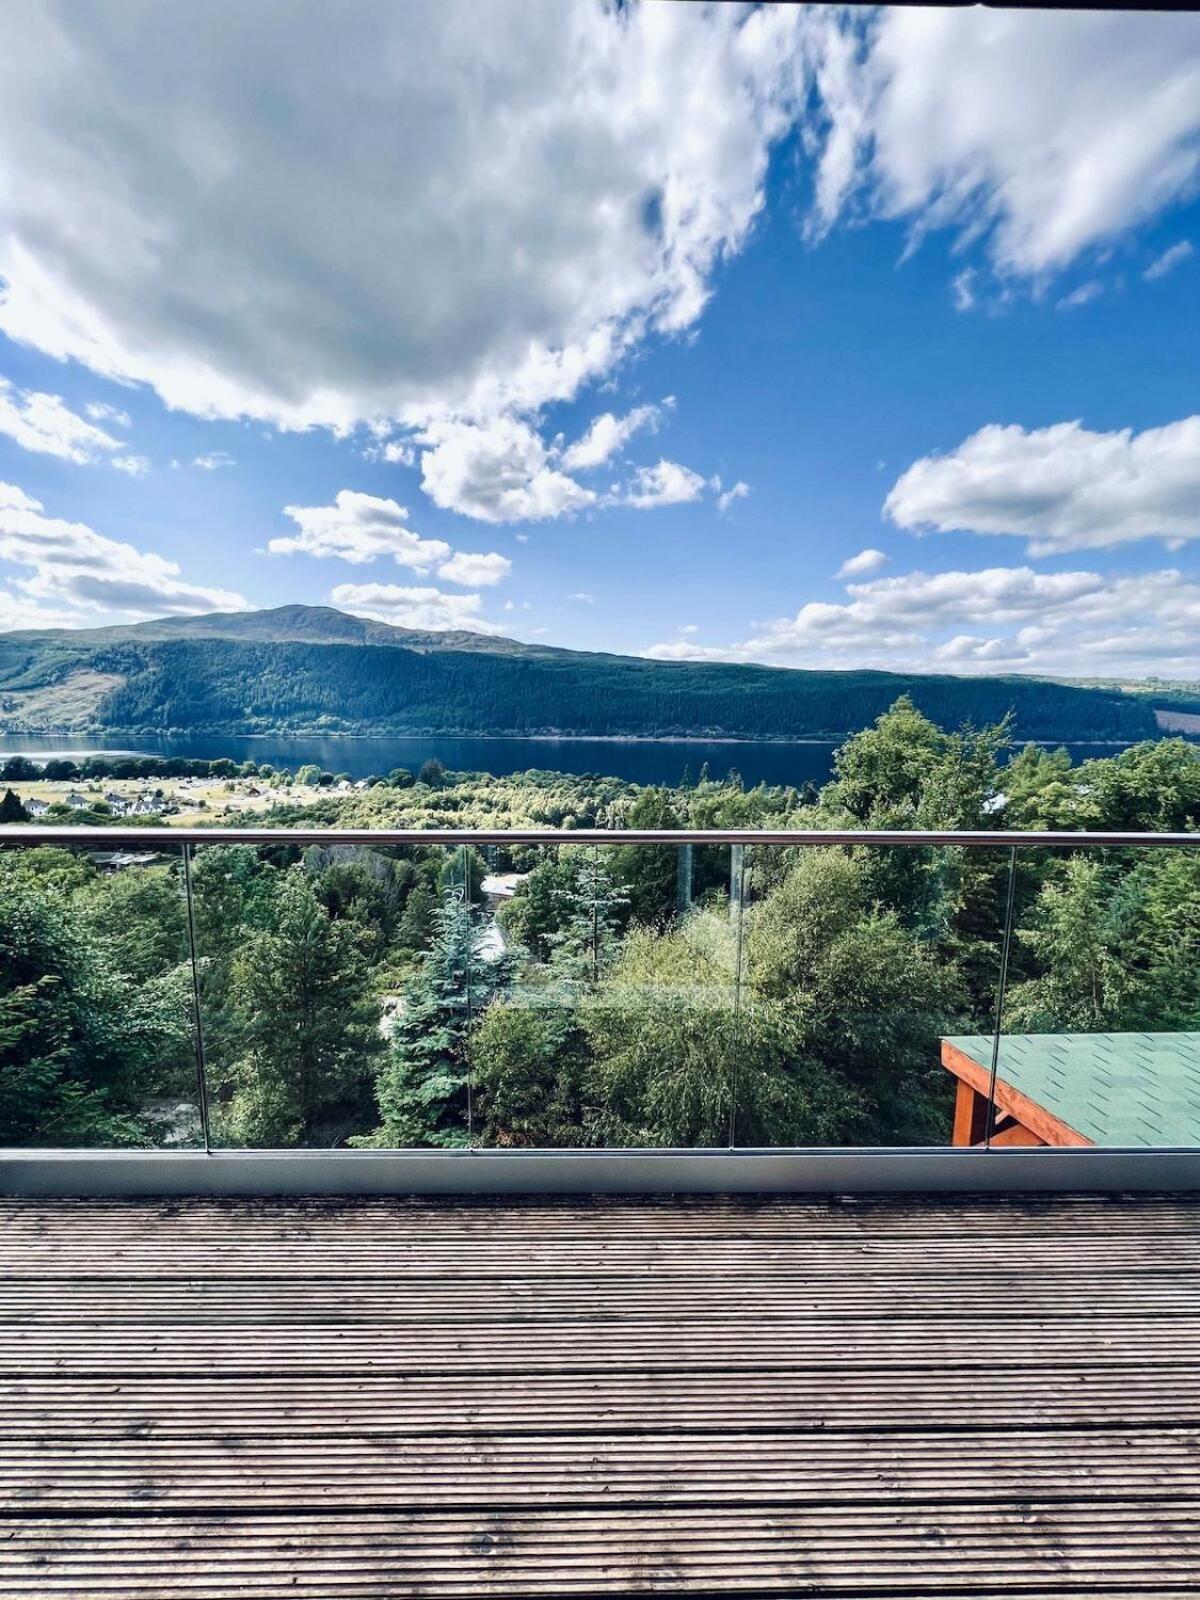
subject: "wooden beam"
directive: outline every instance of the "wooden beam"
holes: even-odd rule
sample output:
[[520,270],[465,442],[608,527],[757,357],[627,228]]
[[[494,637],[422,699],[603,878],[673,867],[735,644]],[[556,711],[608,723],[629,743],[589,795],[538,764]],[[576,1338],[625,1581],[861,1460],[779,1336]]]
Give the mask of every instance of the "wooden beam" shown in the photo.
[[1002,1127],[993,1132],[990,1143],[992,1148],[1013,1147],[1044,1147],[1046,1142],[1034,1132],[1015,1120],[1010,1120]]
[[[995,1102],[997,1110],[1008,1114],[1037,1136],[1043,1145],[1061,1147],[1085,1147],[1093,1145],[1091,1141],[1047,1109],[998,1076],[995,1087]],[[962,1082],[969,1084],[977,1094],[987,1098],[990,1085],[990,1071],[944,1038],[941,1055],[943,1066]]]
[[957,1147],[973,1146],[983,1142],[987,1129],[987,1101],[985,1096],[978,1094],[970,1084],[960,1078],[957,1085],[952,1144]]

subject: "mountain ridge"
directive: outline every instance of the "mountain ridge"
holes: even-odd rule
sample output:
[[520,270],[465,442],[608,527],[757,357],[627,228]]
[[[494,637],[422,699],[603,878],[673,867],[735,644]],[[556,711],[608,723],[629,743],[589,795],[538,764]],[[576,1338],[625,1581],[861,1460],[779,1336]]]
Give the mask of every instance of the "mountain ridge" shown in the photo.
[[[496,635],[405,629],[323,607],[292,605],[251,612],[216,613],[89,630],[30,630],[0,635],[0,726],[27,731],[133,731],[414,733],[762,739],[840,738],[868,724],[903,693],[941,725],[994,723],[1011,711],[1019,738],[1123,741],[1156,735],[1150,704],[1132,695],[1019,676],[964,678],[845,669],[793,669],[749,664],[679,662],[527,644]],[[55,724],[56,707],[66,706],[68,720]]]

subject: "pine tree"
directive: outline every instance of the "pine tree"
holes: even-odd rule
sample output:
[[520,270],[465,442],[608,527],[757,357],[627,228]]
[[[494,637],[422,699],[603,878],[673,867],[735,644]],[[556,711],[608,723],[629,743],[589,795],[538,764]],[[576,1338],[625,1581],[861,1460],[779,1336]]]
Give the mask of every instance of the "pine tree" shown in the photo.
[[616,883],[610,868],[597,852],[590,852],[577,860],[571,882],[557,893],[558,929],[547,940],[550,950],[550,965],[557,976],[569,982],[594,988],[615,957],[620,944],[620,930],[629,897],[623,886]]
[[391,1051],[378,1077],[376,1092],[382,1123],[371,1144],[406,1147],[416,1145],[455,1146],[467,1142],[470,1118],[466,1041],[470,1027],[507,976],[507,963],[486,961],[481,953],[481,929],[460,887],[447,889],[432,918],[432,943],[415,978],[409,983],[393,1030]]

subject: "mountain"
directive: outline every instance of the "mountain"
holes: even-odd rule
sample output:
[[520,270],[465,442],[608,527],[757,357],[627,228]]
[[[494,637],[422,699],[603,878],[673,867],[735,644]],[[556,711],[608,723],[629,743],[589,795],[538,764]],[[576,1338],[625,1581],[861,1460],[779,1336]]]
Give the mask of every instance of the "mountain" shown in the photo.
[[1098,741],[1152,738],[1157,730],[1150,702],[1120,692],[1022,677],[966,678],[859,671],[811,671],[717,663],[678,663],[530,645],[496,636],[415,631],[347,615],[331,608],[294,605],[264,611],[177,618],[86,631],[52,630],[0,634],[0,727],[30,731],[102,729],[123,731],[546,734],[635,737],[839,738],[870,723],[903,692],[942,726],[995,722],[1011,710],[1019,738]]

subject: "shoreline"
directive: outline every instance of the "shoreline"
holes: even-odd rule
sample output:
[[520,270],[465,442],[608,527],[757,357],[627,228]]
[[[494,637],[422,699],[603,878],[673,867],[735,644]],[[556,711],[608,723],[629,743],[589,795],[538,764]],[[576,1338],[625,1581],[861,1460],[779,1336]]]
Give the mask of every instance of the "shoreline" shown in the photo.
[[[309,730],[238,732],[227,729],[180,732],[135,730],[126,728],[28,731],[0,729],[0,740],[30,739],[83,740],[100,736],[187,741],[192,740],[345,740],[398,742],[450,739],[466,742],[625,745],[707,745],[792,748],[839,746],[863,728],[834,735],[794,737],[691,734],[604,735],[559,733],[467,733],[448,731],[398,733]],[[1044,737],[1032,736],[1012,741],[1015,748],[1028,744],[1067,749],[1082,747],[1122,749],[1154,740]],[[138,755],[148,752],[98,748],[88,753]],[[1163,731],[1157,736],[1191,738],[1185,733]],[[9,754],[33,755],[31,751],[13,751]]]

